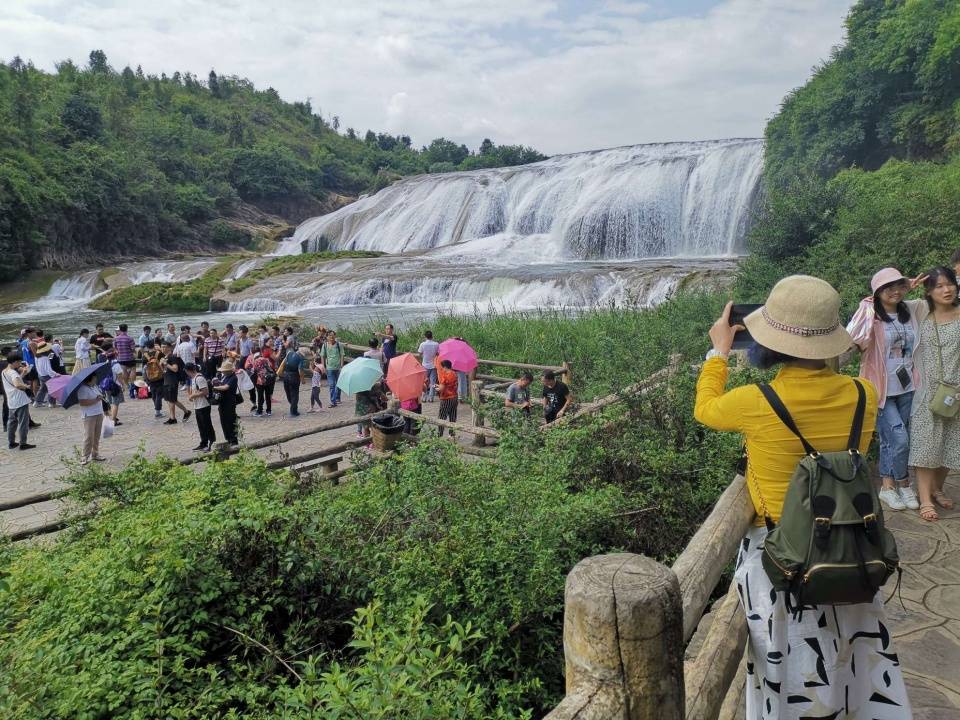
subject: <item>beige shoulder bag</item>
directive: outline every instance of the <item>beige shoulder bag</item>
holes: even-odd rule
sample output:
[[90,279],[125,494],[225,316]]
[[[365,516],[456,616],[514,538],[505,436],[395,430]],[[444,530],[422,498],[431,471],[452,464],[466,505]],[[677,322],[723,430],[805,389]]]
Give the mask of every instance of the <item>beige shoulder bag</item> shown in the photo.
[[954,418],[960,411],[960,386],[948,383],[944,378],[944,370],[942,354],[942,345],[937,321],[935,315],[931,313],[930,318],[936,334],[939,366],[939,381],[933,397],[930,402],[929,407],[933,414],[945,418]]

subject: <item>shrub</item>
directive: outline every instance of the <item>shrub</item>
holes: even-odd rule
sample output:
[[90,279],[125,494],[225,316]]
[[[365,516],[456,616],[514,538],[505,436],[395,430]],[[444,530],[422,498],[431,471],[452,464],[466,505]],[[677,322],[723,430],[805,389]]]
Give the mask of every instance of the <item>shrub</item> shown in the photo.
[[[399,334],[399,351],[416,350],[426,329],[432,329],[436,341],[456,336],[465,338],[483,358],[547,365],[558,365],[565,361],[573,363],[574,389],[580,400],[606,394],[630,384],[666,365],[671,354],[678,353],[690,358],[699,357],[708,349],[707,331],[720,312],[726,299],[723,294],[691,291],[680,293],[664,304],[652,309],[623,306],[599,307],[583,310],[543,309],[527,311],[502,310],[492,306],[475,308],[474,313],[465,315],[441,314],[431,320],[412,323]],[[343,339],[360,344],[365,343],[371,332],[383,328],[372,324],[366,327],[337,329]],[[510,370],[497,367],[480,370],[500,375]]]
[[75,505],[85,507],[97,497],[98,515],[75,522],[51,548],[6,548],[3,566],[6,589],[0,611],[0,714],[14,718],[94,717],[183,718],[236,717],[528,717],[552,706],[563,694],[562,610],[564,578],[573,565],[587,555],[624,549],[670,560],[684,545],[730,477],[738,446],[736,437],[708,432],[692,421],[694,377],[680,372],[669,387],[629,406],[626,421],[612,425],[613,415],[542,433],[514,417],[506,418],[498,460],[465,461],[447,442],[427,439],[384,460],[357,455],[357,470],[343,486],[300,484],[248,455],[195,470],[166,459],[137,459],[118,473],[97,466],[71,476]]

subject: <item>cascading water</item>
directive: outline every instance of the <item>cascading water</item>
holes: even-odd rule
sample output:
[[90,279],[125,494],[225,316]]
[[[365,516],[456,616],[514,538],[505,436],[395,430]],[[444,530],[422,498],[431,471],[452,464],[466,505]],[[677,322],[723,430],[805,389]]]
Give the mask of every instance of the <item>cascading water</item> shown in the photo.
[[158,261],[149,261],[124,264],[117,266],[117,272],[105,277],[106,283],[112,287],[123,285],[137,285],[149,282],[182,282],[200,277],[219,261],[215,258],[202,258],[190,260]]
[[469,253],[473,247],[484,255],[497,252],[494,262],[515,262],[672,257],[730,256],[740,252],[761,178],[763,147],[762,140],[729,140],[632,146],[561,156],[524,166],[419,176],[398,183],[329,214],[303,222],[283,250],[365,249],[395,253],[431,250],[462,243],[457,250]]
[[[549,306],[589,306],[626,303],[649,306],[661,302],[686,280],[695,285],[710,285],[729,275],[736,262],[731,259],[665,261],[657,259],[618,263],[585,261],[553,264],[538,264],[512,268],[473,262],[450,263],[422,255],[400,259],[394,256],[319,263],[309,271],[271,277],[252,288],[226,296],[226,311],[263,313],[294,312],[310,308],[343,306],[398,305],[435,306],[449,304],[483,305],[491,302],[505,307],[526,308]],[[694,273],[699,277],[696,281],[688,280]]]
[[107,288],[100,278],[100,270],[90,270],[58,279],[54,281],[44,300],[54,302],[87,301]]

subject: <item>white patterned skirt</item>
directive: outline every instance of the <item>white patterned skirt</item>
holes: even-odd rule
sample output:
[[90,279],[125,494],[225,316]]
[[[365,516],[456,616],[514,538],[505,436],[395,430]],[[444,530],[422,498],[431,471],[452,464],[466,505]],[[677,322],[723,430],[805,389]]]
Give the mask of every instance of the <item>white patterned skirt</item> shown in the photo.
[[912,714],[897,655],[893,647],[879,592],[872,603],[837,606],[804,606],[801,616],[794,617],[795,608],[786,593],[774,591],[760,561],[767,528],[756,526],[744,536],[738,556],[734,578],[747,619],[748,635],[746,694],[746,720],[911,720]]

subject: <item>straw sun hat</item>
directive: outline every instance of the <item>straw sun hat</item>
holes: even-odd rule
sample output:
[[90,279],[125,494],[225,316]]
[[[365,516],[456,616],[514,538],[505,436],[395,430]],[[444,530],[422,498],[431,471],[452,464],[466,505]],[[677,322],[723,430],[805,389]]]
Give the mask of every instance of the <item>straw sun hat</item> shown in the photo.
[[218,372],[232,372],[235,368],[233,362],[227,360],[218,368]]
[[780,280],[774,287],[763,306],[746,317],[744,323],[756,342],[770,349],[796,358],[809,359],[825,359],[835,357],[846,351],[852,343],[852,339],[840,322],[839,313],[841,300],[836,290],[828,283],[818,278],[802,275],[793,275]]

